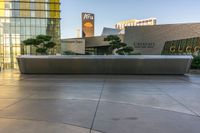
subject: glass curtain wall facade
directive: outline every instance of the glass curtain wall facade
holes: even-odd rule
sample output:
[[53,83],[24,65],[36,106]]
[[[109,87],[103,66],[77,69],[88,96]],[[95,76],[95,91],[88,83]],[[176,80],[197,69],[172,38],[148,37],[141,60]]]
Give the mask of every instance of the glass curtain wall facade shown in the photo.
[[42,34],[45,35],[49,35],[53,37],[53,40],[59,45],[55,49],[50,52],[57,53],[59,48],[60,40],[60,0],[0,0],[0,59],[1,67],[5,69],[8,68],[18,68],[17,64],[16,57],[22,54],[35,54],[35,49],[32,47],[23,46],[22,41],[29,38],[33,38],[38,35]]

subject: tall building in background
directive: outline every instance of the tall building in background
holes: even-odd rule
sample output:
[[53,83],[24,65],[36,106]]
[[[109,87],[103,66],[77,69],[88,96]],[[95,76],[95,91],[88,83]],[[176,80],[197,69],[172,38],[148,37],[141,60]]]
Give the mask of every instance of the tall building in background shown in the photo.
[[95,15],[91,13],[82,13],[82,37],[90,37],[94,36],[95,24],[94,25],[95,19]]
[[76,30],[76,37],[78,38],[82,37],[80,35],[80,29],[78,27]]
[[115,26],[116,29],[124,30],[126,28],[124,27],[131,26],[141,26],[152,25],[156,25],[157,21],[157,19],[155,18],[147,18],[149,19],[138,20],[134,19],[122,21],[117,23]]
[[[0,0],[0,59],[1,67],[5,68],[17,68],[17,64],[16,57],[21,54],[30,54],[35,53],[35,49],[32,47],[23,46],[22,41],[29,38],[33,38],[38,35],[42,34],[44,35],[48,35],[52,36],[54,41],[59,44],[60,42],[60,0]],[[56,50],[52,51],[56,53]]]

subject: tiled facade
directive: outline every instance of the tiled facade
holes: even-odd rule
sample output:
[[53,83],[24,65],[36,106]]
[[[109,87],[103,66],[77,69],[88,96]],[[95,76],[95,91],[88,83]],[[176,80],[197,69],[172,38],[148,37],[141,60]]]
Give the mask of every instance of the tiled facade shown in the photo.
[[[130,27],[126,28],[125,34],[125,38],[124,39],[127,44],[134,47],[135,52],[140,53],[146,55],[160,55],[163,49],[165,44],[170,41],[175,41],[184,39],[185,40],[189,39],[189,41],[193,38],[200,37],[200,23],[188,23],[184,24],[167,24],[163,25],[147,26]],[[188,46],[191,45],[191,46],[195,43],[190,42],[186,44],[188,45]],[[179,43],[180,46],[178,47],[183,47],[185,44],[183,43]],[[183,53],[186,54],[191,54],[189,53]]]

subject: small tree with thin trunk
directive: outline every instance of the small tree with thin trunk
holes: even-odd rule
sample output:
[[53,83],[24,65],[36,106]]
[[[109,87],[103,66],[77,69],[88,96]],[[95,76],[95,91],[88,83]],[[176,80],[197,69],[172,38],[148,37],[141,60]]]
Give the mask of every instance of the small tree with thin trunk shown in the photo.
[[128,55],[132,54],[134,50],[133,47],[128,46],[125,42],[124,44],[119,37],[115,35],[111,35],[107,36],[105,39],[104,37],[104,41],[108,41],[111,46],[109,48],[110,53],[114,55]]
[[52,37],[47,35],[40,35],[36,36],[36,38],[31,38],[23,41],[23,44],[27,46],[32,46],[36,47],[36,53],[43,54],[41,55],[46,55],[48,54],[48,50],[49,50],[55,47],[56,45],[56,43],[52,41]]

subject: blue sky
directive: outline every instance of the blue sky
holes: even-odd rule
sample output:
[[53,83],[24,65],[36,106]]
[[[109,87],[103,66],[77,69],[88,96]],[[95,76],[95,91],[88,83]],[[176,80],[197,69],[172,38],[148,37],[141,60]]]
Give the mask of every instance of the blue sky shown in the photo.
[[200,0],[61,0],[61,18],[62,16],[61,25],[61,37],[64,38],[76,37],[76,30],[77,28],[81,29],[81,12],[90,12],[95,14],[95,35],[100,35],[102,31],[103,27],[113,27],[119,21],[129,19],[143,19],[151,17],[157,18],[158,24],[181,23],[200,22]]

